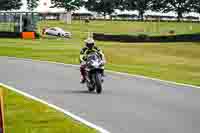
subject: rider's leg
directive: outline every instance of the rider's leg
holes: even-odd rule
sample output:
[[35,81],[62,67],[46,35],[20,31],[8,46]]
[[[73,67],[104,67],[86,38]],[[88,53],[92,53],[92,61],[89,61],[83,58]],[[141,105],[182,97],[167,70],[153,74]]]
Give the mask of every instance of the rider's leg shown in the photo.
[[80,69],[81,77],[81,81],[79,82],[84,83],[86,79],[86,75],[85,72],[86,74],[85,69],[85,65],[81,65]]

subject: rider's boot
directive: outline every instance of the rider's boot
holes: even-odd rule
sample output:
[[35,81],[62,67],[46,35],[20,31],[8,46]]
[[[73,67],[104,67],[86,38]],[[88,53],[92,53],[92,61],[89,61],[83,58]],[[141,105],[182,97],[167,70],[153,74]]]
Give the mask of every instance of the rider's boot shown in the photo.
[[83,84],[84,84],[86,80],[82,75],[81,78],[80,83]]
[[102,77],[101,80],[103,84],[104,80],[105,74],[103,69],[102,73]]

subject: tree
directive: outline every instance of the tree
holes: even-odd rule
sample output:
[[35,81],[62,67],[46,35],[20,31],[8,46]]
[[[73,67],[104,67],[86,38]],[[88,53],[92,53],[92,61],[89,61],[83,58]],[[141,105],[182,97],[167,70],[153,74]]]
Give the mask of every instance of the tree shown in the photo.
[[200,13],[200,1],[199,0],[195,0],[194,8],[194,12]]
[[153,0],[155,4],[154,3],[153,9],[157,11],[162,11],[160,12],[166,13],[172,11],[176,12],[177,14],[178,21],[181,21],[181,18],[183,18],[183,14],[186,13],[188,13],[196,10],[194,9],[198,7],[196,6],[198,2],[198,0]]
[[21,9],[19,8],[23,5],[22,4],[21,0],[0,0],[0,10],[6,10],[4,11],[15,9],[13,10]]
[[139,13],[139,18],[142,20],[144,20],[144,14],[147,10],[151,10],[152,8],[152,0],[124,0],[122,4],[123,4],[124,8],[122,9],[130,10],[134,10],[132,11],[137,10]]
[[89,0],[85,2],[85,6],[89,11],[93,11],[99,13],[99,14],[103,14],[104,15],[104,19],[106,15],[111,15],[117,7],[119,3],[120,2],[116,2],[120,0]]
[[39,0],[27,0],[27,2],[28,10],[32,11],[36,8],[37,8]]
[[79,9],[83,4],[83,1],[81,0],[51,0],[52,5],[53,4],[52,8],[56,7],[59,8],[63,8],[67,11],[71,11]]
[[50,8],[58,7],[56,8],[63,8],[67,11],[63,18],[63,19],[66,23],[71,24],[72,16],[71,11],[79,9],[83,4],[83,1],[81,0],[51,0],[51,3],[54,5]]

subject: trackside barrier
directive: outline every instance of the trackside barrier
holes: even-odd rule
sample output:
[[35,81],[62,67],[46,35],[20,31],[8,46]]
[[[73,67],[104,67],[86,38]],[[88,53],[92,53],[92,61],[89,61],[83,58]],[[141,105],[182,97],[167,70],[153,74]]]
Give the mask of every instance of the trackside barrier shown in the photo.
[[22,32],[22,39],[35,39],[35,32]]

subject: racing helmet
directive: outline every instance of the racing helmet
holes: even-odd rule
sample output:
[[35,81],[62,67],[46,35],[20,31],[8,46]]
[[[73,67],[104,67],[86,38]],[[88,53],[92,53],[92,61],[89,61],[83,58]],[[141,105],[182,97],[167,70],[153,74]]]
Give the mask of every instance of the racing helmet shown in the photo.
[[93,38],[89,38],[85,40],[85,44],[87,48],[92,49],[94,47],[95,43],[94,39]]

